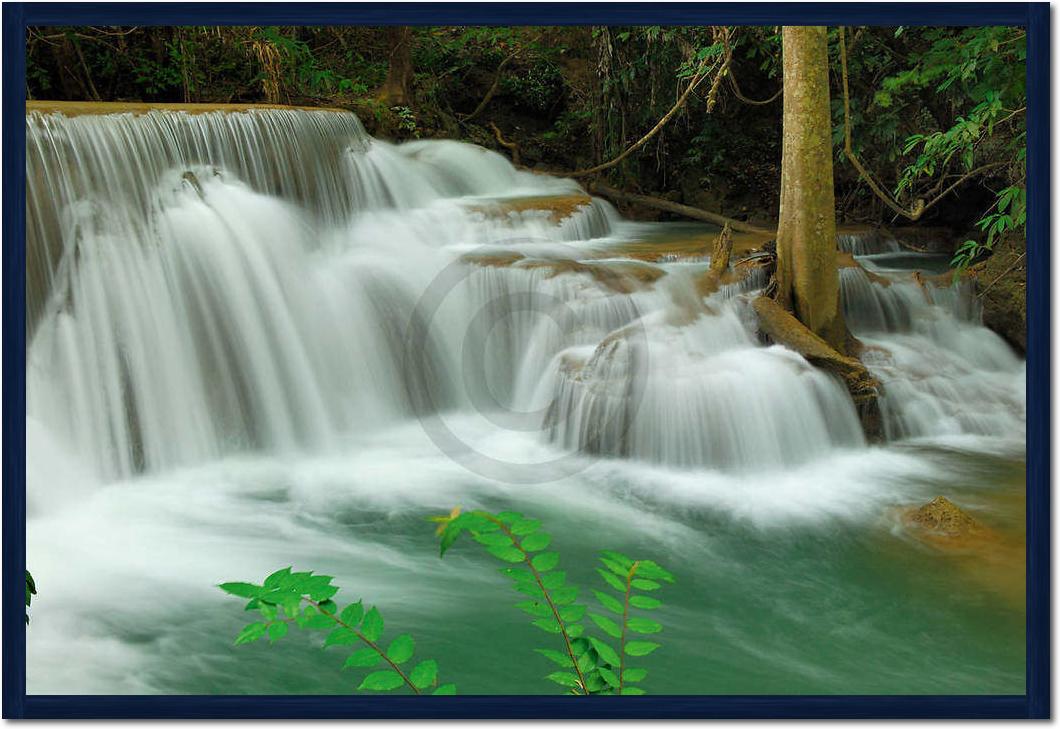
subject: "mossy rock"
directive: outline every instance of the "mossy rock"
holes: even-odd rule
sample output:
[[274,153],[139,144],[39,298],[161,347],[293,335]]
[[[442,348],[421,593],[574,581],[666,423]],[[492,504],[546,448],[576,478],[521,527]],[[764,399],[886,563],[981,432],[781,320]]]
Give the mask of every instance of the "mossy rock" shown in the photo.
[[983,533],[987,530],[982,524],[961,509],[946,497],[938,496],[928,503],[913,511],[907,515],[906,521],[920,528],[928,530],[938,535],[953,537],[965,537]]

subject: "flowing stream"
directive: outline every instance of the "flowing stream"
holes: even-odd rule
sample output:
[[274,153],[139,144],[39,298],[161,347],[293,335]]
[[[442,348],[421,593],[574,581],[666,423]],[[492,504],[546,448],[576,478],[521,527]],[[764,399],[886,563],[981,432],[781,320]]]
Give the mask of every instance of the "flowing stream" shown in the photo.
[[[598,589],[592,561],[599,548],[614,548],[658,560],[678,577],[664,595],[662,649],[643,660],[652,693],[1022,693],[1025,681],[1023,568],[1025,363],[982,324],[974,292],[919,277],[945,271],[946,259],[908,252],[879,234],[844,234],[837,243],[861,265],[841,270],[842,304],[849,328],[867,345],[862,357],[883,384],[884,444],[867,444],[844,385],[784,347],[761,344],[749,302],[766,281],[754,275],[709,291],[700,286],[710,258],[677,242],[712,238],[705,225],[632,223],[570,181],[518,170],[494,152],[451,141],[384,142],[370,138],[352,113],[260,109],[242,112],[27,116],[27,426],[28,564],[39,586],[28,631],[28,693],[349,693],[355,684],[336,649],[322,653],[303,635],[269,645],[231,646],[246,614],[213,585],[226,580],[257,580],[285,564],[335,575],[344,597],[380,604],[390,631],[409,631],[463,693],[548,693],[549,664],[528,651],[550,641],[509,605],[518,599],[476,544],[460,544],[440,562],[428,517],[460,506],[520,510],[544,520],[571,578]],[[952,499],[998,535],[988,546],[943,549],[908,534],[899,514],[942,494]]]

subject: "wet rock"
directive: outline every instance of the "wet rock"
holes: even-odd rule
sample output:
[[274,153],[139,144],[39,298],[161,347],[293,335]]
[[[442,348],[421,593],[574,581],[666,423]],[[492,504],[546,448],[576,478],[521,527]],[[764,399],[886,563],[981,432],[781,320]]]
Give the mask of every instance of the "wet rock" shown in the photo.
[[512,252],[499,252],[488,254],[472,254],[464,255],[461,259],[464,263],[485,267],[509,267],[513,265],[517,262],[524,259],[523,254]]
[[984,526],[945,497],[939,496],[923,506],[909,513],[906,517],[907,523],[932,532],[938,535],[953,537],[965,537],[985,532]]
[[583,208],[592,204],[592,198],[586,194],[573,194],[571,195],[547,196],[528,197],[477,204],[470,207],[471,210],[482,213],[488,217],[499,218],[507,217],[511,213],[521,213],[529,211],[538,211],[547,212],[552,223],[557,224],[570,217]]
[[667,273],[663,270],[652,266],[636,263],[601,264],[580,262],[568,259],[536,260],[522,262],[521,267],[547,269],[549,278],[566,273],[579,273],[589,275],[597,282],[617,293],[626,294],[645,289]]
[[1001,336],[1021,353],[1026,353],[1026,270],[1025,243],[1021,241],[1006,240],[999,245],[991,256],[974,271],[978,281],[978,289],[983,308],[983,323]]

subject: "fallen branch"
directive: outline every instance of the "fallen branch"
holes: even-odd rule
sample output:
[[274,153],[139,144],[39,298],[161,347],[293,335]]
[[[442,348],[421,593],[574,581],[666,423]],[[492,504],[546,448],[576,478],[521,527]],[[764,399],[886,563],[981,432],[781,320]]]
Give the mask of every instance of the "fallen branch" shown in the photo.
[[644,205],[685,217],[710,223],[721,226],[729,225],[732,230],[742,232],[768,234],[772,231],[705,210],[659,198],[622,191],[598,182],[588,186],[588,192],[613,200]]
[[516,166],[520,166],[520,158],[518,145],[516,143],[505,140],[500,130],[495,123],[491,122],[489,125],[494,133],[496,139],[499,144],[507,149],[511,152],[512,160],[512,164]]

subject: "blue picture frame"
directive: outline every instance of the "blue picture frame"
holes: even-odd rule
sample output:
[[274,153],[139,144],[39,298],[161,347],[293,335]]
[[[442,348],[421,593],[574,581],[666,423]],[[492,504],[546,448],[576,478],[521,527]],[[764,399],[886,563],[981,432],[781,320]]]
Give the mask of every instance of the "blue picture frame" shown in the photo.
[[[3,5],[3,364],[3,655],[2,713],[4,719],[41,718],[645,718],[1050,718],[1050,684],[1050,200],[1050,35],[1048,3],[724,3],[702,4],[648,3],[612,4],[521,3],[207,4],[161,3],[7,3]],[[23,613],[25,554],[25,122],[25,33],[29,25],[214,25],[257,24],[473,25],[606,24],[1022,25],[1027,27],[1027,253],[1028,257],[1027,426],[1026,695],[1006,696],[671,696],[570,698],[562,696],[464,696],[439,698],[408,696],[39,696],[26,695],[26,646]]]

